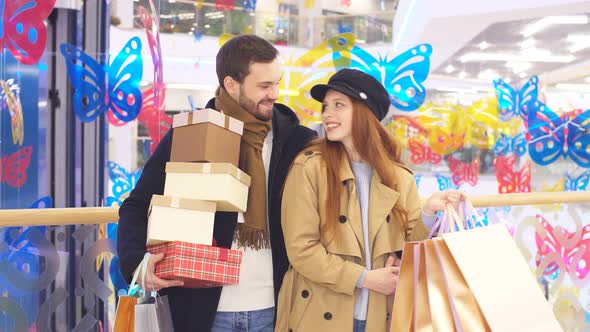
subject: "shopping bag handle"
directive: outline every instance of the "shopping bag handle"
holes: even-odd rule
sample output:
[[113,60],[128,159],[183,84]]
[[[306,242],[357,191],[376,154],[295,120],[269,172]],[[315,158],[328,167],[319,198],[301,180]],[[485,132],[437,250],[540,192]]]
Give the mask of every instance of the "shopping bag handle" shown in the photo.
[[[147,271],[147,267],[151,253],[147,252],[144,256],[142,260],[136,270],[134,274],[130,285],[129,286],[129,290],[128,295],[134,295],[131,293],[133,289],[137,284],[137,282],[140,272],[142,275],[142,281],[143,283],[145,279],[145,275]],[[145,288],[141,288],[144,289],[145,291]]]

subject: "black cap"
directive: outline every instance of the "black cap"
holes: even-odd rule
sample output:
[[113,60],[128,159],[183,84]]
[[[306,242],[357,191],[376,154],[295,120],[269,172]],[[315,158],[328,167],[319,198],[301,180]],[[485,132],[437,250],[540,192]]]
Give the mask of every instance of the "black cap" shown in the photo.
[[332,76],[327,84],[320,84],[313,86],[310,92],[312,97],[316,100],[322,102],[328,90],[335,90],[344,94],[354,99],[365,103],[380,122],[387,115],[389,108],[390,102],[388,94],[386,90],[380,82],[372,76],[359,70],[351,69],[342,69]]

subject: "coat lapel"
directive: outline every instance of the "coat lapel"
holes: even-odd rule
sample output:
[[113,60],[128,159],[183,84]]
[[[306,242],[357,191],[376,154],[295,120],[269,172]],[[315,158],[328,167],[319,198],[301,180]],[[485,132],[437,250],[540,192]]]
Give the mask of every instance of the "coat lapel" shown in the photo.
[[360,208],[358,201],[358,196],[356,190],[355,178],[348,159],[345,155],[340,162],[339,178],[343,183],[344,185],[341,202],[341,208],[347,218],[346,224],[351,228],[357,240],[358,245],[362,251],[359,252],[360,257],[364,257],[364,246],[362,224]]
[[[369,202],[369,240],[371,244],[371,251],[372,255],[378,255],[374,248],[377,235],[383,224],[387,223],[387,218],[400,196],[398,192],[390,188],[381,182],[380,176],[375,171],[371,181],[371,186]],[[374,256],[373,259],[378,258]]]

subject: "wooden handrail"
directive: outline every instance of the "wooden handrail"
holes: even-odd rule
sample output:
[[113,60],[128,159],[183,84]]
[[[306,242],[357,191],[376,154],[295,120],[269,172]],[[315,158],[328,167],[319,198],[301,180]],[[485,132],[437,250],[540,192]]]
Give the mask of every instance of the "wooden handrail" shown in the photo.
[[67,225],[114,223],[118,221],[118,207],[86,207],[84,208],[59,208],[37,209],[0,209],[0,227],[25,226],[59,225],[62,226]]
[[[0,209],[0,227],[25,226],[58,225],[99,224],[108,223],[116,223],[118,220],[118,207],[91,207],[87,208],[63,208],[41,209]],[[468,196],[475,207],[511,206],[524,205],[543,205],[561,203],[590,203],[590,191],[584,192],[545,192],[525,193],[494,195],[484,195]]]

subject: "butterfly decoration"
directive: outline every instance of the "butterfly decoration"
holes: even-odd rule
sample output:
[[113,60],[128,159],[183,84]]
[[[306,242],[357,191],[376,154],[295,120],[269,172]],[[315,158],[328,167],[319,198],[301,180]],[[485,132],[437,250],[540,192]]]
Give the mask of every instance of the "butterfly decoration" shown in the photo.
[[590,180],[590,172],[588,170],[577,176],[573,176],[569,174],[565,175],[564,191],[586,191],[588,187]]
[[0,183],[5,183],[14,188],[20,188],[26,183],[27,177],[27,172],[31,159],[33,148],[29,146],[25,146],[10,156],[2,156],[0,163]]
[[519,116],[526,122],[530,106],[532,103],[538,101],[539,91],[538,85],[539,81],[538,76],[532,76],[519,91],[513,88],[501,78],[493,81],[498,101],[499,113],[499,118],[503,121],[508,121],[515,116]]
[[416,174],[414,176],[417,188],[418,187],[419,187],[421,179],[422,179],[422,175]]
[[47,31],[44,21],[52,11],[55,4],[56,0],[0,0],[0,48],[6,46],[17,61],[25,65],[32,65],[38,62],[44,52],[47,38]]
[[[0,261],[7,262],[16,268],[21,274],[26,275],[32,278],[39,278],[43,264],[48,264],[39,258],[43,255],[40,243],[35,240],[45,236],[47,226],[25,226],[23,227],[7,227],[3,229],[2,241],[6,248],[0,252]],[[30,209],[53,208],[53,201],[50,196],[45,196],[28,205]],[[12,292],[20,295],[29,292],[15,287],[9,287]],[[3,288],[11,282],[5,283],[3,282]]]
[[[354,46],[351,50],[352,60],[349,67],[360,70],[374,77],[383,84],[387,91],[392,105],[402,111],[413,111],[419,108],[423,103],[426,97],[426,90],[423,83],[428,76],[430,69],[430,57],[432,53],[432,46],[429,44],[420,44],[404,52],[389,60],[387,54],[384,58],[381,54],[378,59],[363,49],[358,46]],[[341,65],[337,68],[343,68]]]
[[243,11],[246,12],[251,12],[255,11],[256,7],[256,4],[257,0],[243,0],[243,5],[242,3]]
[[352,25],[344,25],[340,20],[337,25],[338,27],[338,33],[340,34],[347,33],[351,33],[352,31]]
[[440,192],[441,191],[450,190],[455,189],[455,190],[460,188],[460,186],[456,185],[453,183],[451,178],[440,174],[435,174],[435,176],[437,180]]
[[111,188],[112,196],[107,196],[105,204],[107,206],[116,206],[121,204],[129,195],[131,191],[135,186],[141,175],[142,171],[141,169],[135,172],[129,172],[123,168],[123,167],[112,161],[108,161],[107,164],[109,171],[109,179],[113,184]]
[[344,6],[350,7],[351,5],[351,0],[341,0],[340,3],[343,7]]
[[513,154],[518,157],[522,157],[526,152],[526,146],[527,144],[526,140],[525,133],[520,133],[513,137],[510,137],[502,133],[494,145],[494,151],[497,156],[505,156],[509,154]]
[[61,45],[61,52],[65,59],[70,82],[74,88],[73,106],[76,116],[83,122],[91,122],[104,112],[111,111],[117,119],[126,122],[134,120],[139,113],[142,103],[142,96],[139,86],[143,72],[143,67],[141,53],[141,42],[139,37],[133,37],[126,44],[110,65],[103,66],[80,49],[67,43]]
[[233,10],[235,2],[235,0],[215,0],[215,9],[218,11],[229,11]]
[[160,31],[159,22],[157,19],[159,15],[155,8],[152,0],[149,0],[151,14],[143,7],[140,6],[139,10],[140,16],[147,38],[154,69],[153,88],[153,97],[155,105],[162,105],[165,98],[163,97],[165,86],[164,87],[163,71],[163,60],[161,47],[159,29]]
[[499,156],[495,158],[494,162],[496,178],[498,183],[498,191],[500,194],[513,193],[522,193],[531,192],[531,164],[528,159],[519,170],[515,171],[514,169],[517,159],[515,155],[511,155],[506,157],[502,156]]
[[544,234],[535,233],[535,242],[538,252],[535,261],[538,267],[547,256],[559,257],[562,261],[552,261],[548,263],[543,274],[549,276],[559,273],[560,265],[562,265],[569,274],[574,276],[578,279],[583,279],[588,275],[590,266],[590,225],[588,224],[578,228],[574,233],[570,232],[559,226],[554,227],[541,215],[537,213],[536,218],[544,230]]
[[13,78],[4,81],[0,79],[0,100],[5,104],[11,119],[11,127],[13,144],[22,146],[24,141],[24,123],[22,107],[20,99],[20,87],[15,83]]
[[410,139],[408,144],[411,156],[410,157],[411,162],[416,165],[425,163],[436,164],[440,163],[442,159],[441,155],[434,152],[429,146],[424,144],[420,139],[415,137]]
[[149,1],[151,14],[143,7],[139,6],[140,17],[146,33],[154,68],[153,86],[142,93],[142,103],[141,110],[137,118],[138,122],[145,126],[151,139],[150,146],[150,153],[153,153],[160,141],[170,128],[172,124],[172,118],[165,113],[164,103],[166,92],[166,88],[163,82],[163,67],[159,33],[159,24],[157,20],[158,14],[152,1]]
[[193,34],[194,42],[199,42],[201,41],[203,36],[203,32],[201,31],[194,31]]
[[549,185],[544,181],[542,183],[542,188],[541,188],[543,192],[560,192],[564,191],[565,185],[565,178],[564,178],[553,184]]
[[448,155],[462,148],[466,145],[471,145],[481,149],[489,149],[493,144],[493,139],[492,134],[497,131],[497,108],[495,102],[489,98],[485,98],[477,101],[468,107],[464,107],[460,105],[446,103],[442,105],[438,105],[430,102],[426,103],[419,108],[419,123],[423,125],[429,133],[428,138],[430,147],[437,153],[444,155]]
[[569,157],[578,165],[585,168],[590,168],[590,110],[576,110],[559,115],[549,109],[546,105],[536,101],[531,108],[528,120],[528,135],[531,137],[528,145],[530,158],[536,163],[543,166],[548,165],[556,161],[561,157],[565,158]]
[[390,122],[385,126],[388,129],[392,132],[402,145],[405,149],[408,146],[410,138],[417,137],[428,138],[428,131],[420,124],[418,122],[415,117],[411,116],[399,115],[393,115]]
[[142,109],[137,118],[138,122],[144,126],[145,126],[151,139],[150,146],[150,153],[153,153],[160,141],[170,129],[172,125],[172,117],[166,114],[164,106],[162,103],[165,97],[165,89],[162,90],[162,94],[160,96],[160,105],[155,104],[154,89],[153,87],[143,92],[142,97],[143,104]]
[[316,122],[320,122],[321,113],[320,112],[321,107],[319,103],[310,97],[309,92],[312,86],[317,84],[326,83],[333,72],[334,68],[347,67],[350,63],[350,51],[355,43],[354,35],[348,33],[337,35],[325,41],[301,55],[296,57],[287,57],[283,58],[284,76],[280,83],[280,88],[281,94],[279,102],[287,105],[294,110],[303,125],[307,125]]
[[460,161],[452,156],[449,156],[447,160],[452,174],[452,180],[455,185],[459,186],[463,184],[463,183],[467,183],[473,186],[477,185],[478,181],[478,177],[480,165],[480,160],[477,158],[471,162],[467,164]]
[[315,6],[315,0],[304,0],[304,8],[307,9],[313,9]]

